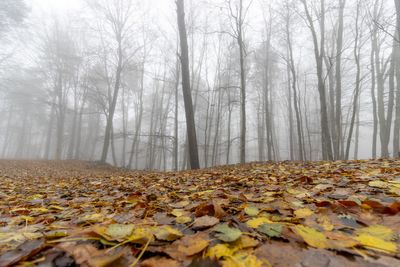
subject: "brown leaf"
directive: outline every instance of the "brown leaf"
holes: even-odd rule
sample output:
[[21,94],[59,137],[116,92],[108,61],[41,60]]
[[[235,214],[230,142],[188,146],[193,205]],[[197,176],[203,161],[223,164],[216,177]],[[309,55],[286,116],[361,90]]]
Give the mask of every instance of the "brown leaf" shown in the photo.
[[13,265],[21,261],[26,259],[42,250],[45,246],[45,242],[42,238],[37,240],[31,240],[27,241],[16,248],[15,250],[7,252],[4,254],[0,256],[0,266],[5,267]]
[[196,230],[204,229],[207,228],[211,227],[219,223],[219,219],[218,218],[206,215],[195,219],[193,226],[191,227]]
[[154,258],[150,258],[144,261],[139,265],[142,267],[178,267],[182,266],[179,262],[174,260],[163,257],[152,257]]
[[165,253],[166,253],[173,258],[181,261],[185,260],[189,257],[194,255],[204,250],[208,245],[210,241],[207,233],[201,232],[194,235],[188,235],[176,241],[169,246],[165,248]]

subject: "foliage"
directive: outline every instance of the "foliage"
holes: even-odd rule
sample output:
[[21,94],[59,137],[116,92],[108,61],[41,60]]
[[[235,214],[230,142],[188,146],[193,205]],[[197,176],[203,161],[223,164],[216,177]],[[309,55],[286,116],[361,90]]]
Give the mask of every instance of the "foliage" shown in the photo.
[[325,262],[337,266],[400,266],[399,238],[400,212],[400,160],[376,160],[372,161],[332,162],[294,162],[240,165],[175,173],[134,172],[82,162],[24,162],[0,161],[0,266],[36,264],[66,266],[77,264],[82,266],[220,266],[320,266]]

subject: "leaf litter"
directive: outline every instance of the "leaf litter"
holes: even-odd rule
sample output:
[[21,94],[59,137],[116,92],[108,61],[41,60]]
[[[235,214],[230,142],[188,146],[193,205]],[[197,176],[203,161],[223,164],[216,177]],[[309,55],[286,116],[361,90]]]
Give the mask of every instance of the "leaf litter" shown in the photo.
[[400,266],[400,160],[366,160],[362,161],[257,163],[219,167],[195,171],[173,172],[152,172],[130,171],[79,161],[48,162],[44,161],[0,161],[0,266],[118,266],[374,266]]

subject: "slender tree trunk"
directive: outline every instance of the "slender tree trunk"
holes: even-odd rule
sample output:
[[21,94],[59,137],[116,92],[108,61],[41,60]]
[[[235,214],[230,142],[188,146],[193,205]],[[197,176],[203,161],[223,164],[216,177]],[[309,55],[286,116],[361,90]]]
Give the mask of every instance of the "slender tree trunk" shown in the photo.
[[306,0],[301,0],[304,6],[305,11],[310,30],[311,30],[314,47],[314,54],[316,62],[317,68],[318,87],[320,107],[321,138],[322,158],[328,160],[333,160],[332,142],[329,128],[327,108],[326,97],[326,91],[324,78],[323,65],[323,59],[325,55],[324,49],[325,45],[325,0],[320,0],[321,13],[319,17],[320,27],[320,40],[318,45],[318,36],[315,28],[313,19],[309,11]]
[[60,72],[58,76],[57,89],[57,96],[58,104],[57,108],[58,113],[57,126],[57,132],[56,151],[55,156],[56,160],[61,160],[62,156],[62,149],[64,133],[65,110],[64,104],[63,89],[63,82],[62,75]]
[[177,8],[177,16],[179,32],[180,39],[181,53],[182,87],[184,100],[188,139],[190,164],[191,169],[196,169],[200,168],[198,152],[196,131],[194,117],[194,113],[190,85],[189,60],[188,51],[187,36],[185,22],[184,0],[176,0]]
[[177,58],[175,69],[176,71],[175,78],[176,76],[175,85],[175,108],[174,113],[175,111],[174,118],[174,139],[173,160],[173,167],[176,172],[178,169],[178,161],[179,163],[178,152],[179,137],[178,126],[178,117],[179,111],[178,98],[178,94],[180,79],[180,69],[179,58]]
[[359,107],[358,107],[360,91],[361,79],[361,70],[360,57],[361,47],[359,44],[359,21],[360,5],[358,1],[356,14],[355,37],[355,41],[354,45],[353,54],[355,59],[356,67],[356,79],[355,84],[354,95],[351,120],[350,125],[349,132],[347,140],[346,150],[345,155],[345,159],[348,160],[349,158],[350,152],[350,148],[355,121],[358,113]]
[[400,136],[400,84],[400,58],[399,60],[400,54],[400,43],[399,41],[396,45],[395,67],[396,81],[397,81],[395,90],[396,92],[395,116],[394,128],[393,145],[393,156],[396,157],[400,157],[399,153],[400,149],[400,140],[399,142]]
[[376,84],[375,72],[374,59],[374,52],[371,48],[370,62],[371,70],[371,96],[373,107],[373,126],[372,147],[372,158],[376,159],[377,155],[377,140],[378,124],[377,107],[375,90]]
[[72,122],[71,132],[71,136],[70,145],[69,143],[67,158],[69,159],[73,159],[74,155],[74,151],[76,139],[77,126],[78,112],[77,97],[75,94],[74,101],[74,106]]
[[294,60],[292,44],[288,18],[287,17],[286,26],[286,36],[288,48],[289,56],[289,63],[292,79],[292,84],[291,84],[293,92],[293,103],[295,111],[298,140],[298,159],[301,161],[305,160],[304,159],[304,150],[302,132],[302,125],[299,104],[298,100],[299,101],[297,93],[297,75]]
[[337,41],[336,46],[337,50],[335,70],[336,82],[336,112],[335,116],[336,136],[337,139],[334,145],[334,150],[336,155],[336,159],[340,159],[341,150],[340,152],[342,140],[342,112],[341,114],[342,106],[342,84],[341,71],[342,65],[341,65],[343,45],[343,24],[344,24],[343,20],[344,14],[343,16],[346,0],[339,0],[339,16],[338,14],[339,22],[338,28]]
[[242,38],[242,33],[240,29],[238,40],[240,59],[240,96],[241,102],[240,109],[241,113],[240,120],[240,161],[242,164],[246,162],[246,79],[245,74],[244,51],[244,46]]
[[[291,76],[290,71],[291,71],[289,62],[287,62],[287,73],[288,93],[288,107],[289,127],[289,156],[290,160],[294,161],[294,139],[293,141],[294,135],[294,127],[293,114],[292,97],[291,78]],[[287,58],[289,58],[289,54],[287,51]]]
[[227,145],[226,164],[227,166],[230,162],[231,143],[231,126],[232,110],[231,103],[230,92],[228,92],[228,114],[227,131]]
[[81,155],[81,147],[82,133],[82,129],[83,113],[86,102],[86,99],[87,95],[85,91],[83,98],[80,108],[79,114],[78,117],[77,137],[77,138],[75,150],[75,154],[74,158],[78,160],[80,159]]
[[115,81],[112,99],[109,108],[109,114],[108,114],[106,127],[103,146],[100,162],[104,163],[106,162],[110,143],[111,134],[114,115],[118,97],[118,95],[120,88],[123,59],[122,60],[123,55],[122,50],[122,40],[121,33],[117,33],[118,51],[118,62],[115,75]]
[[[357,160],[358,158],[359,143],[360,129],[360,109],[359,107],[357,111],[356,128],[355,138],[354,151],[354,159]],[[360,97],[359,100],[358,106],[360,106]]]
[[9,146],[10,138],[11,120],[12,119],[14,110],[13,105],[10,105],[8,112],[7,124],[6,129],[5,137],[2,150],[2,157],[5,158],[6,156],[7,150]]

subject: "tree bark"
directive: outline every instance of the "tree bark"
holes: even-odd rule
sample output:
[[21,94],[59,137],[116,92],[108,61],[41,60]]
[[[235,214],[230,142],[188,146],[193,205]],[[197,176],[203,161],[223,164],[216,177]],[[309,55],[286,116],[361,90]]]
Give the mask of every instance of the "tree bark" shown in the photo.
[[200,169],[199,161],[197,141],[196,131],[194,117],[194,113],[191,93],[190,84],[189,60],[188,49],[187,36],[185,22],[184,0],[176,0],[177,10],[177,19],[179,31],[181,52],[181,60],[182,82],[182,86],[185,109],[186,120],[187,128],[187,133],[189,148],[189,153],[190,165],[191,169]]

